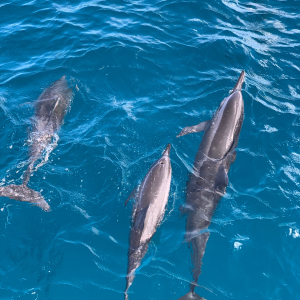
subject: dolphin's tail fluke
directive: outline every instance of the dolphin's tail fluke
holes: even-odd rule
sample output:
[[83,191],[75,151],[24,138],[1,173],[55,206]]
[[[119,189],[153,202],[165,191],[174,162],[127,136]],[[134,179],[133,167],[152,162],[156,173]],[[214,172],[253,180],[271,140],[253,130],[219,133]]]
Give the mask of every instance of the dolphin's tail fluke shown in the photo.
[[243,83],[244,83],[245,77],[245,71],[242,71],[237,82],[232,91],[231,94],[234,92],[239,90],[240,91],[241,91]]
[[50,207],[48,203],[44,200],[43,196],[40,193],[29,188],[24,184],[20,185],[16,185],[12,184],[13,185],[4,186],[0,187],[0,197],[7,197],[14,200],[28,202],[32,203],[34,205],[38,206],[44,210],[46,211],[50,211]]
[[194,292],[190,291],[190,292],[178,299],[179,300],[205,300],[205,299],[201,297]]

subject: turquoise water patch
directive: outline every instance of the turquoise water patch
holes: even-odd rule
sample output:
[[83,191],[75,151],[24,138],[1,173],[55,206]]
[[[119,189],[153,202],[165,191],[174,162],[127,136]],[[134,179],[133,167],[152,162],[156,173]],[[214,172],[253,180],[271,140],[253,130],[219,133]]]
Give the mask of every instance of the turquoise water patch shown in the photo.
[[175,138],[182,128],[210,119],[222,100],[228,96],[242,70],[247,72],[243,92],[245,107],[245,117],[237,150],[237,157],[229,172],[229,186],[213,217],[197,293],[206,299],[299,299],[300,204],[299,199],[300,158],[299,119],[300,109],[299,56],[300,36],[300,1],[157,1],[46,1],[14,0],[1,3],[0,56],[0,120],[1,136],[0,185],[20,184],[28,162],[28,131],[34,111],[33,103],[47,86],[65,75],[74,92],[71,107],[58,134],[57,146],[45,157],[45,163],[31,176],[29,187],[41,193],[53,210],[47,214],[38,207],[4,198],[0,198],[0,299],[81,299],[124,299],[131,207],[123,204],[134,187],[139,184],[154,161],[158,159],[168,143],[172,144],[171,155],[173,174],[169,199],[164,219],[154,236],[129,293],[129,299],[176,300],[188,292],[191,279],[191,251],[184,242],[185,218],[178,210],[185,200],[186,182],[202,137],[201,133]]

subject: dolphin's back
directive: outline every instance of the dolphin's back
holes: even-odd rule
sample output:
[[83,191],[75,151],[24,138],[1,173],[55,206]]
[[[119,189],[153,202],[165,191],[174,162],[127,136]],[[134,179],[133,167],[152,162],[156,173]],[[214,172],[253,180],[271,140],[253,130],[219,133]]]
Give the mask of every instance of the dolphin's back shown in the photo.
[[133,222],[130,234],[130,247],[129,254],[135,252],[142,245],[149,242],[149,241],[155,232],[159,223],[163,217],[169,194],[171,178],[171,169],[169,161],[167,157],[168,162],[164,165],[160,164],[161,159],[154,163],[142,182],[138,195],[134,209]]
[[41,158],[42,153],[51,141],[54,134],[60,127],[62,125],[65,114],[66,114],[70,104],[72,96],[72,90],[68,86],[68,85],[64,75],[62,78],[54,82],[46,89],[43,92],[36,101],[35,110],[35,115],[33,119],[32,129],[29,140],[31,141],[30,154],[30,163],[24,175],[23,183],[27,183],[29,181],[29,177],[33,170],[34,165],[37,160]]
[[170,170],[165,171],[163,168],[168,168],[168,166],[162,166],[159,161],[153,165],[143,181],[140,188],[139,196],[137,206],[136,219],[134,222],[133,230],[141,232],[140,242],[143,243],[150,239],[155,232],[156,228],[163,216],[165,207],[167,203],[170,187],[171,176],[170,175]]
[[192,292],[189,292],[189,293],[179,298],[178,300],[205,300],[205,299],[196,294]]
[[185,240],[192,245],[193,281],[190,285],[190,292],[178,300],[197,299],[203,299],[194,292],[201,271],[202,261],[209,236],[208,228],[210,224],[213,214],[219,202],[226,191],[228,183],[228,172],[236,156],[236,149],[244,117],[244,104],[241,91],[245,76],[245,72],[243,70],[231,94],[221,102],[220,106],[211,120],[202,122],[197,125],[183,128],[178,136],[182,136],[191,133],[205,131],[194,161],[193,172],[187,184],[186,206],[183,210],[187,213],[186,230]]
[[127,292],[134,279],[134,273],[139,266],[148,249],[148,245],[159,224],[163,217],[169,194],[171,179],[171,167],[169,155],[170,145],[169,145],[161,158],[153,164],[143,180],[136,197],[136,202],[133,208],[133,221],[130,233],[128,257],[127,280],[125,295],[125,299],[128,299]]
[[71,101],[72,91],[68,86],[68,85],[64,75],[62,78],[55,82],[42,93],[36,102],[35,109],[35,115],[33,121],[32,131],[29,138],[31,143],[30,152],[30,162],[23,176],[23,183],[20,185],[16,185],[2,186],[0,189],[0,197],[7,197],[11,199],[32,203],[49,212],[50,207],[39,192],[34,191],[27,186],[31,173],[33,172],[36,161],[41,158],[43,152],[50,142],[54,134],[60,127]]
[[48,129],[54,132],[59,129],[61,124],[70,104],[72,96],[72,90],[68,86],[68,85],[64,75],[62,78],[55,82],[42,93],[39,97],[36,103],[35,111],[34,127],[34,131],[40,132],[47,129],[50,126]]
[[199,149],[201,153],[203,153],[210,158],[215,159],[221,159],[225,157],[227,153],[231,150],[237,145],[239,136],[243,121],[244,115],[244,106],[241,92],[237,91],[232,94],[227,98],[225,98],[226,105],[221,105],[212,119],[209,126],[205,132]]

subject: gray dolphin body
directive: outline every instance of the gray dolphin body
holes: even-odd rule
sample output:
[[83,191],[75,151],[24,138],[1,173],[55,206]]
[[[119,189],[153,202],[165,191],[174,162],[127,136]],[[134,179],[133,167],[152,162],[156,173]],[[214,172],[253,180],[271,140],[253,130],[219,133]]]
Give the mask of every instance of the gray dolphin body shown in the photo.
[[39,192],[37,192],[27,187],[27,184],[34,169],[36,162],[42,158],[42,155],[48,145],[50,144],[55,133],[60,127],[70,104],[72,95],[72,91],[68,86],[68,85],[64,75],[62,78],[55,82],[42,93],[37,100],[35,106],[35,115],[33,119],[32,129],[29,140],[31,141],[29,165],[24,175],[22,185],[11,185],[0,187],[0,196],[20,201],[24,201],[32,203],[49,212],[50,207]]
[[136,269],[140,266],[142,260],[148,249],[148,245],[158,226],[162,220],[164,215],[166,205],[168,200],[171,180],[171,175],[172,171],[169,154],[171,145],[169,143],[161,158],[153,164],[143,180],[138,190],[136,188],[130,195],[125,204],[132,198],[136,199],[135,205],[133,206],[132,221],[129,244],[128,259],[127,279],[125,294],[125,299],[128,299],[127,292],[134,279]]
[[228,178],[227,174],[231,165],[234,161],[236,157],[236,149],[244,117],[244,104],[241,91],[245,76],[245,72],[243,71],[229,97],[225,98],[221,103],[218,109],[212,119],[194,126],[184,128],[178,136],[182,136],[194,132],[205,131],[194,162],[193,171],[187,184],[186,200],[186,204],[183,209],[187,214],[185,240],[191,245],[192,251],[192,257],[193,268],[192,273],[194,282],[190,284],[190,292],[178,300],[203,299],[193,291],[197,285],[198,279],[201,272],[202,259],[204,255],[206,246],[209,236],[208,228],[210,224],[214,212],[220,200],[225,193],[228,182]]

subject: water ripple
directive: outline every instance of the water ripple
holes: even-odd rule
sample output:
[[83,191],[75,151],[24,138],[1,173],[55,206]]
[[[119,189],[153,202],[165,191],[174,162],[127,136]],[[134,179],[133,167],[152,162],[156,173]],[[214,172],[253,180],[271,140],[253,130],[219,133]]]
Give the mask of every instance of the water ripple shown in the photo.
[[74,100],[60,131],[57,146],[49,155],[48,160],[30,178],[30,187],[41,192],[53,209],[47,215],[35,207],[3,198],[0,207],[0,273],[3,279],[0,285],[0,299],[100,299],[123,299],[126,271],[131,208],[122,206],[135,185],[139,184],[152,164],[161,154],[167,143],[173,144],[171,152],[173,179],[165,218],[153,238],[150,248],[130,290],[130,299],[177,299],[187,293],[190,280],[190,251],[184,241],[185,219],[177,209],[184,203],[186,184],[202,135],[195,134],[179,139],[175,137],[182,128],[210,119],[222,99],[226,98],[241,70],[247,71],[244,87],[245,116],[236,159],[230,170],[227,192],[215,213],[197,290],[206,299],[243,299],[249,297],[257,299],[295,299],[298,290],[300,270],[297,257],[300,233],[299,216],[300,140],[298,136],[300,87],[299,82],[299,6],[297,1],[238,1],[228,0],[204,2],[186,0],[154,1],[142,0],[38,1],[18,0],[0,3],[0,13],[2,18],[0,54],[0,106],[2,135],[1,178],[0,185],[21,182],[23,173],[28,163],[28,130],[34,110],[33,104],[44,88],[65,74],[74,91]]

